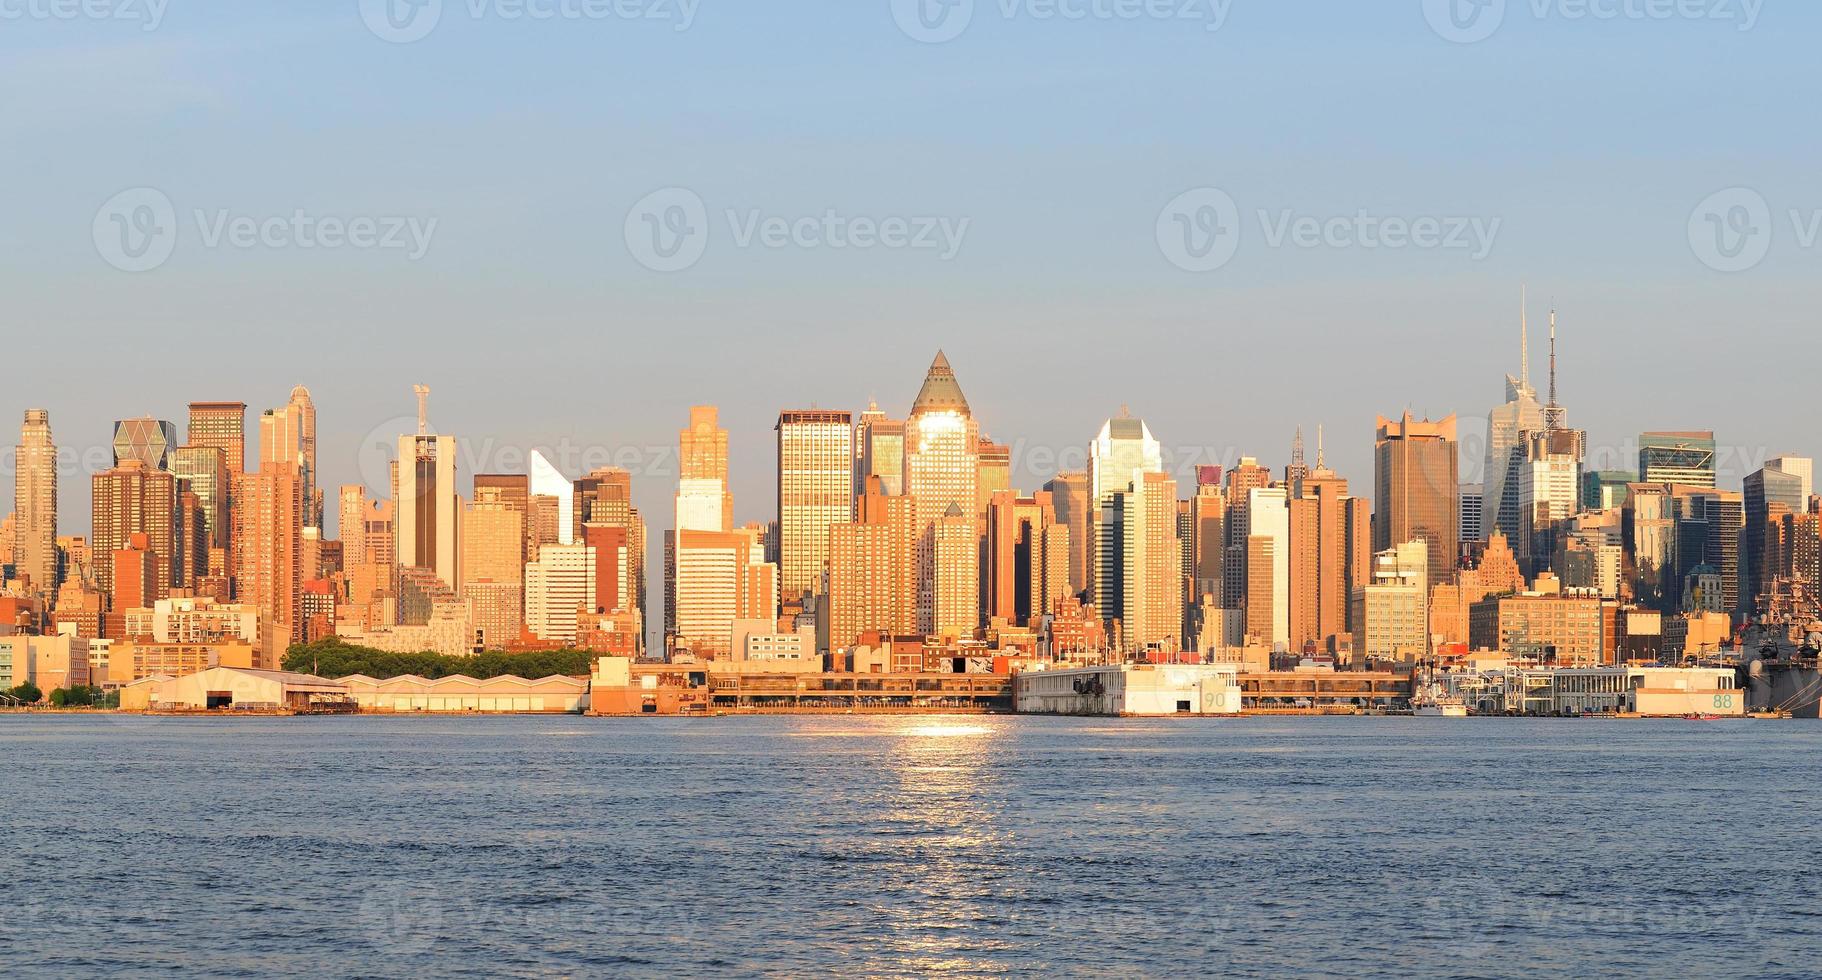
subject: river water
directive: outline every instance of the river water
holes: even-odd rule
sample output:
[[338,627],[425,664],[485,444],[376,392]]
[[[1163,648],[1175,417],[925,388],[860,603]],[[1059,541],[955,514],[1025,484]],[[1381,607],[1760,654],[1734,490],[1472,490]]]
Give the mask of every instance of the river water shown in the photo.
[[1822,821],[1822,725],[1801,722],[1351,718],[1109,720],[1006,717],[476,718],[151,718],[0,714],[0,971],[13,976],[112,974],[418,976],[695,974],[1030,975],[1816,976],[1822,969],[1822,900],[1812,841]]

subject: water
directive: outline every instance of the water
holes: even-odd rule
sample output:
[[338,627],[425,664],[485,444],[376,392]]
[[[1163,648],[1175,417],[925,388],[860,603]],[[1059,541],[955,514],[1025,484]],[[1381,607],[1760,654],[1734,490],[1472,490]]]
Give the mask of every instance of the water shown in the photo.
[[0,715],[0,971],[15,976],[119,973],[388,975],[855,974],[878,975],[1409,975],[1816,976],[1822,947],[1822,895],[1814,868],[1822,786],[1822,726],[1799,722],[1662,722],[1311,718],[1154,721],[979,717],[650,719],[486,718],[168,719]]

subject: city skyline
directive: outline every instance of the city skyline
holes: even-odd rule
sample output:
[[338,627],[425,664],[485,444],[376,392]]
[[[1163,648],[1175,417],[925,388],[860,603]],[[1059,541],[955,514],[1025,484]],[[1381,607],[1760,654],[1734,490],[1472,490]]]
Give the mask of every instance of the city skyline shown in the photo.
[[[983,438],[990,436],[1010,449],[1012,489],[1032,493],[1062,470],[1088,470],[1094,433],[1109,417],[1128,409],[1157,432],[1166,471],[1182,484],[1198,465],[1234,466],[1250,455],[1276,471],[1289,463],[1303,429],[1321,428],[1329,469],[1364,486],[1373,471],[1373,425],[1385,402],[1363,394],[1358,437],[1350,438],[1346,421],[1283,417],[1284,440],[1276,444],[1224,439],[1216,410],[1195,430],[1195,419],[1168,422],[1123,400],[1103,407],[1060,396],[1044,404],[1090,418],[1073,438],[1062,434],[1054,441],[1013,432],[993,421],[1011,405],[994,397],[996,366],[967,362],[985,396],[970,392],[969,400],[993,407],[979,410]],[[539,451],[571,481],[600,465],[619,465],[632,471],[634,501],[646,514],[669,515],[679,473],[674,421],[657,420],[654,427],[669,437],[650,440],[608,433],[600,440],[583,439],[581,425],[534,441],[488,429],[485,403],[459,401],[432,383],[438,393],[430,429],[455,438],[457,491],[468,499],[476,473],[528,473]],[[887,383],[863,383],[867,392],[853,408],[815,397],[783,402],[752,418],[729,410],[728,404],[752,404],[751,385],[728,389],[733,398],[680,398],[674,408],[686,411],[690,404],[713,404],[727,430],[727,478],[735,525],[777,518],[777,424],[780,412],[815,410],[845,412],[858,421],[867,403],[876,403],[888,417],[902,418],[914,399],[881,400]],[[1560,385],[1575,427],[1588,432],[1587,469],[1636,469],[1639,434],[1700,428],[1717,434],[1717,471],[1722,489],[1741,490],[1746,477],[1779,455],[1822,456],[1804,448],[1820,439],[1784,444],[1737,438],[1706,423],[1705,410],[1639,411],[1638,417],[1684,419],[1676,424],[1655,423],[1615,435],[1590,424],[1569,370]],[[51,424],[58,434],[60,531],[77,534],[68,517],[89,512],[88,477],[110,465],[116,421],[150,419],[179,424],[193,400],[224,395],[223,391],[166,394],[166,412],[142,410],[82,425],[82,413],[49,408]],[[387,495],[386,460],[397,457],[393,442],[414,430],[409,379],[403,379],[391,401],[396,412],[349,439],[356,428],[331,404],[320,437],[318,491],[358,482],[372,495]],[[1479,403],[1451,408],[1412,408],[1416,418],[1457,416],[1460,483],[1484,481],[1487,415],[1499,405],[1496,392]],[[255,407],[247,419],[248,468],[258,467],[260,409]],[[339,537],[339,508],[322,506],[324,532]],[[1511,371],[1520,369],[1519,325],[1509,329]],[[14,479],[8,479],[0,513],[13,510]],[[295,379],[281,387],[288,398],[312,384]],[[256,407],[262,403],[257,394],[237,391],[225,393]],[[910,375],[910,369],[897,364],[881,378]],[[470,431],[451,419],[479,419],[479,430]],[[17,470],[10,453],[4,456],[9,478]],[[12,414],[47,407],[20,403]],[[1506,364],[1491,363],[1487,368],[1494,379]],[[659,519],[653,529],[672,529],[671,520]],[[1063,424],[1053,420],[1042,427],[1053,432]]]

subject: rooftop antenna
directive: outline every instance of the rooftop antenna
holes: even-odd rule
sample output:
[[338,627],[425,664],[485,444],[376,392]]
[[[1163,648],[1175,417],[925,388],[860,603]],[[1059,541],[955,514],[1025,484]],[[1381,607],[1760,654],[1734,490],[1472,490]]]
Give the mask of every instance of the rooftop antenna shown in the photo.
[[1318,470],[1326,469],[1324,445],[1324,427],[1319,423],[1318,430],[1318,441],[1316,466]]
[[1556,311],[1552,303],[1549,319],[1549,402],[1544,412],[1544,416],[1547,430],[1555,431],[1562,428],[1564,412],[1557,399],[1556,364]]
[[418,402],[417,434],[421,436],[428,434],[427,402],[430,391],[429,385],[418,384],[413,386]]

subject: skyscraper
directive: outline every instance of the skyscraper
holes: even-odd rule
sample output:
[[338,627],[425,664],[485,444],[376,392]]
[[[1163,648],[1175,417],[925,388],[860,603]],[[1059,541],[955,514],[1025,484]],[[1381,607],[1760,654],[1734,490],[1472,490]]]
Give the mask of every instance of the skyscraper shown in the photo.
[[1768,569],[1767,542],[1769,536],[1782,531],[1784,515],[1807,515],[1812,465],[1809,459],[1790,456],[1781,456],[1767,462],[1766,466],[1745,478],[1743,497],[1745,527],[1742,599],[1748,611],[1756,607],[1768,579],[1776,576],[1775,571]]
[[1058,525],[1050,493],[1040,492],[1029,498],[1020,498],[1015,491],[1003,490],[995,493],[989,505],[986,541],[986,613],[989,618],[1000,618],[1015,626],[1033,626],[1037,618],[1055,611],[1070,593],[1068,575],[1069,547],[1068,528]]
[[57,472],[56,451],[46,409],[32,409],[25,412],[19,443],[15,450],[14,557],[17,574],[29,578],[32,589],[47,594],[55,593],[57,586]]
[[1438,421],[1416,421],[1408,410],[1400,420],[1378,418],[1375,460],[1374,552],[1385,552],[1413,540],[1422,540],[1427,547],[1428,583],[1445,584],[1451,583],[1459,551],[1457,536],[1459,523],[1458,500],[1459,484],[1455,416]]
[[[541,451],[535,450],[530,453],[528,461],[529,495],[533,499],[542,497],[555,499],[557,509],[556,543],[569,544],[575,539],[579,523],[575,517],[576,487],[547,458]],[[536,504],[528,504],[528,508],[535,509]]]
[[1327,468],[1320,440],[1315,468],[1293,486],[1288,505],[1289,587],[1289,640],[1292,650],[1322,649],[1348,633],[1347,618],[1354,583],[1350,577],[1347,508],[1348,482]]
[[1251,490],[1246,512],[1248,520],[1246,562],[1246,633],[1274,647],[1289,647],[1291,640],[1290,624],[1291,594],[1291,532],[1287,488],[1281,485]]
[[202,401],[190,403],[186,445],[221,449],[229,474],[237,474],[245,471],[245,403],[223,401],[217,402]]
[[737,620],[774,620],[778,609],[777,567],[764,561],[764,548],[758,531],[750,527],[727,531],[683,530],[676,532],[675,555],[676,579],[674,651],[689,651],[702,658],[725,658],[731,654],[733,623]]
[[321,528],[321,496],[316,484],[316,412],[308,389],[300,385],[293,388],[286,406],[262,412],[259,422],[259,448],[261,465],[275,463],[293,466],[297,473],[304,506],[304,526]]
[[296,466],[290,463],[262,461],[258,471],[235,476],[234,573],[238,599],[263,611],[266,665],[276,667],[287,645],[304,640],[305,623],[302,614],[302,584],[306,577],[303,535],[305,506]]
[[728,486],[728,434],[718,423],[718,409],[710,404],[691,407],[689,426],[679,433],[680,475],[676,507],[676,529],[733,531],[733,505]]
[[1521,288],[1521,370],[1518,376],[1507,375],[1505,380],[1506,402],[1490,412],[1482,507],[1484,531],[1500,530],[1510,539],[1517,540],[1520,524],[1520,507],[1516,485],[1511,476],[1523,458],[1525,434],[1545,428],[1544,411],[1531,384],[1529,370],[1528,326],[1523,292]]
[[888,419],[875,402],[870,401],[868,409],[861,414],[857,426],[855,447],[857,459],[854,492],[857,499],[866,492],[867,477],[878,477],[886,495],[896,496],[903,493],[905,430],[905,421]]
[[[1127,525],[1126,498],[1143,480],[1142,474],[1163,472],[1161,448],[1144,421],[1133,417],[1123,409],[1118,417],[1107,420],[1089,447],[1089,485],[1091,509],[1090,588],[1098,612],[1105,621],[1129,618],[1123,605],[1128,591],[1124,577],[1129,572],[1128,547],[1123,537]],[[1174,497],[1171,522],[1174,530]]]
[[1160,470],[1136,470],[1128,490],[1117,493],[1121,517],[1122,577],[1121,621],[1127,649],[1161,648],[1176,649],[1183,635],[1182,566],[1176,523],[1176,482]]
[[429,569],[452,591],[461,585],[458,531],[462,505],[456,490],[456,448],[454,436],[430,433],[427,415],[428,386],[416,386],[419,402],[418,433],[400,436],[398,441],[397,488],[394,503],[397,563],[402,566]]
[[142,458],[131,457],[92,478],[92,528],[90,547],[95,581],[103,588],[111,590],[113,581],[112,554],[127,547],[131,534],[144,534],[155,565],[154,600],[167,597],[177,577],[177,543],[182,536],[177,526],[177,480],[169,471],[154,469]]
[[[202,531],[208,549],[227,549],[232,536],[230,499],[232,492],[232,476],[222,450],[213,446],[187,445],[172,451],[169,470],[181,480],[182,488],[196,495],[202,519]],[[226,574],[225,569],[208,569],[209,574]]]
[[915,518],[911,498],[886,493],[883,478],[869,477],[858,502],[854,521],[831,527],[829,554],[829,643],[832,651],[851,647],[863,632],[878,631],[890,635],[907,635],[917,630],[915,539]]
[[776,424],[780,579],[781,596],[787,601],[797,601],[806,595],[822,593],[830,528],[852,518],[854,458],[852,415],[845,411],[808,410],[782,412]]
[[[950,583],[961,581],[961,569],[939,568],[935,527],[954,507],[973,520],[978,502],[979,457],[979,428],[945,355],[940,350],[930,366],[906,424],[904,488],[912,500],[916,537],[918,629],[926,633],[937,633],[936,591],[938,578]],[[942,557],[958,561],[961,550],[952,540],[959,531],[952,527],[947,533],[949,546]],[[970,551],[966,564],[978,582],[978,548]]]
[[1089,570],[1088,550],[1090,541],[1089,525],[1091,514],[1087,472],[1079,471],[1061,471],[1043,487],[1050,494],[1058,525],[1067,529],[1069,540],[1069,554],[1068,569],[1070,595],[1079,596],[1088,590]]
[[1714,432],[1706,430],[1648,432],[1641,434],[1639,445],[1639,481],[1643,483],[1672,484],[1710,488],[1716,487],[1716,444]]
[[116,467],[126,460],[141,460],[152,470],[168,470],[169,455],[178,446],[174,424],[148,417],[117,421],[114,425],[113,452]]

